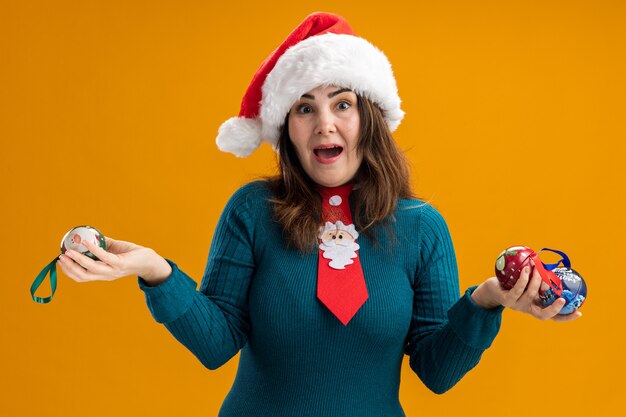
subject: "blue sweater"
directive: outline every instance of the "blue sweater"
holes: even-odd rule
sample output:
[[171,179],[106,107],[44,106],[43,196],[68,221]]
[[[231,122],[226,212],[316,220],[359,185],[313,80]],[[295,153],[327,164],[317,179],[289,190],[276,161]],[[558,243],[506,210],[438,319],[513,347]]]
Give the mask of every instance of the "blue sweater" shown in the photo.
[[447,226],[441,215],[430,205],[414,200],[399,200],[392,226],[396,236],[394,241],[381,227],[376,234],[376,245],[363,234],[359,237],[359,255],[370,297],[345,327],[316,297],[318,251],[305,254],[284,247],[281,227],[272,220],[269,189],[260,180],[242,187],[229,200],[217,225],[200,290],[195,282],[169,260],[173,272],[163,284],[151,288],[139,277],[139,283],[155,320],[161,323],[209,369],[217,369],[241,350],[235,381],[220,410],[220,417],[266,416],[393,417],[404,416],[399,400],[400,370],[404,353],[409,355],[411,367],[427,387],[436,393],[443,393],[454,385],[477,364],[484,350],[490,346],[500,327],[502,308],[486,311],[471,301],[471,288],[460,298],[455,254]]

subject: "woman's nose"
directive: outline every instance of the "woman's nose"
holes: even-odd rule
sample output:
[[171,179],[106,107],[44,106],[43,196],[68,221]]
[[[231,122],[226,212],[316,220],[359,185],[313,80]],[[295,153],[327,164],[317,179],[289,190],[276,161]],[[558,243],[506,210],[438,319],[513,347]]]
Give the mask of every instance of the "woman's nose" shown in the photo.
[[318,112],[317,125],[315,130],[316,134],[325,136],[332,133],[335,133],[336,129],[335,123],[334,116],[329,110],[322,110]]

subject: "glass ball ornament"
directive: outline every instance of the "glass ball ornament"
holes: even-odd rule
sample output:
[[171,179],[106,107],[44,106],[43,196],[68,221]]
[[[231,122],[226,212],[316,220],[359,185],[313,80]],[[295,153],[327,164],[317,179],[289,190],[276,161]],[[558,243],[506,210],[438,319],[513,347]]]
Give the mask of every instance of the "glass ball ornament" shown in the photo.
[[519,278],[523,268],[528,265],[534,266],[531,256],[536,253],[531,249],[524,246],[513,246],[503,251],[498,257],[495,264],[495,273],[501,285],[504,289],[509,290],[513,287]]
[[103,234],[95,228],[90,226],[79,226],[73,228],[65,234],[61,242],[61,253],[63,254],[68,250],[73,250],[78,252],[95,260],[99,260],[95,255],[90,252],[84,244],[85,241],[89,241],[93,244],[102,248],[105,250],[107,249],[105,238]]
[[[562,293],[561,297],[565,299],[566,303],[558,314],[563,315],[570,314],[579,309],[583,304],[587,297],[587,286],[581,275],[576,271],[570,268],[564,267],[552,269],[552,272],[561,280],[562,286]],[[553,290],[546,284],[542,282],[539,292],[541,302],[544,307],[551,305],[558,297]]]

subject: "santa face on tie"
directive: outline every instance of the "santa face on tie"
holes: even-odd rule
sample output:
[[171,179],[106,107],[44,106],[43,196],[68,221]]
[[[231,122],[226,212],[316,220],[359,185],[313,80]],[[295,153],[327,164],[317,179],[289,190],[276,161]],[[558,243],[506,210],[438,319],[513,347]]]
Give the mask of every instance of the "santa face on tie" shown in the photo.
[[334,269],[345,269],[345,266],[355,263],[352,259],[357,257],[356,251],[360,248],[356,241],[358,234],[354,225],[346,225],[341,221],[337,221],[336,223],[326,222],[324,227],[320,228],[320,232],[319,237],[321,240],[319,247],[323,252],[323,257],[330,260],[329,266]]

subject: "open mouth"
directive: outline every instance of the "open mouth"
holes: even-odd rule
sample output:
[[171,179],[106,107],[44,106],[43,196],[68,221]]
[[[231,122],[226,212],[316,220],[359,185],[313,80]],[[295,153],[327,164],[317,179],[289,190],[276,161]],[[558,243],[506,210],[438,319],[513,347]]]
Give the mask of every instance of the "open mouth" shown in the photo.
[[318,160],[322,162],[331,162],[338,158],[343,151],[343,147],[336,145],[326,145],[322,146],[316,147],[313,151]]

